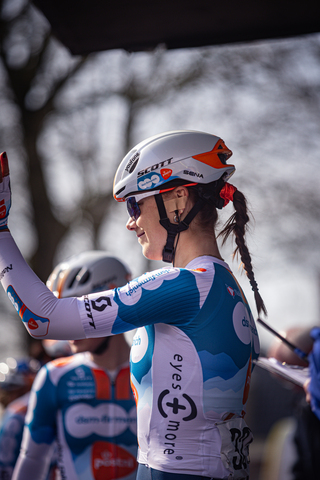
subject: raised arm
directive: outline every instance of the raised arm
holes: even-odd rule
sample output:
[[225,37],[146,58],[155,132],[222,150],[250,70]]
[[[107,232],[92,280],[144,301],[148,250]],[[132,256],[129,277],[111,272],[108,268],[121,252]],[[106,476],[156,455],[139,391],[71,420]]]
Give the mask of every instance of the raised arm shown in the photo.
[[31,335],[36,338],[73,339],[85,338],[85,334],[82,326],[76,299],[64,299],[58,300],[46,286],[40,280],[26,263],[14,241],[8,228],[8,218],[11,205],[11,195],[8,159],[6,153],[0,153],[0,160],[1,167],[0,172],[0,277],[1,283],[13,306],[21,318],[25,326]]

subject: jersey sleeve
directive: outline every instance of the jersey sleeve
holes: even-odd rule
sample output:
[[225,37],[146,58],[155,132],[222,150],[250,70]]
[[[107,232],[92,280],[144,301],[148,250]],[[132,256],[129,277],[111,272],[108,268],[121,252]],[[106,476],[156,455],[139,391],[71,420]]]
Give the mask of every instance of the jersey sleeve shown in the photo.
[[40,280],[26,263],[14,241],[10,233],[2,232],[0,235],[0,279],[3,287],[14,308],[19,315],[24,325],[32,336],[39,339],[45,338],[64,339],[78,339],[85,338],[84,332],[80,318],[76,299],[57,299],[49,289]]
[[141,276],[121,288],[84,296],[80,298],[71,298],[57,299],[53,294],[39,279],[26,263],[9,233],[0,233],[0,279],[9,299],[19,315],[30,334],[35,338],[74,339],[107,336],[132,330],[140,326],[163,322],[179,326],[183,322],[188,322],[200,308],[200,303],[201,292],[196,284],[195,276],[189,270],[174,268],[163,268]]
[[12,480],[24,480],[28,478],[35,480],[42,480],[47,478],[48,473],[50,466],[54,448],[54,443],[56,436],[56,414],[57,408],[54,387],[50,381],[48,372],[46,367],[42,367],[37,376],[34,382],[31,393],[26,418],[20,453],[14,472]]

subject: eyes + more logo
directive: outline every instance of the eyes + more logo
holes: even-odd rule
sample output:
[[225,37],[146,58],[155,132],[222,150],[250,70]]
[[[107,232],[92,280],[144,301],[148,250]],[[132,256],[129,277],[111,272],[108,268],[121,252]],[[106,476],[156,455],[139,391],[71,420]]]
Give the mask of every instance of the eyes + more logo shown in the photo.
[[[163,455],[174,455],[177,447],[181,433],[179,436],[179,431],[181,422],[188,422],[194,420],[198,414],[196,405],[193,399],[186,393],[181,394],[182,386],[184,383],[184,374],[183,370],[184,362],[182,355],[178,354],[173,354],[173,361],[169,362],[170,367],[171,383],[170,388],[164,390],[159,394],[157,404],[160,415],[167,420],[167,425],[164,437],[164,446]],[[176,460],[183,460],[182,456],[176,456]]]

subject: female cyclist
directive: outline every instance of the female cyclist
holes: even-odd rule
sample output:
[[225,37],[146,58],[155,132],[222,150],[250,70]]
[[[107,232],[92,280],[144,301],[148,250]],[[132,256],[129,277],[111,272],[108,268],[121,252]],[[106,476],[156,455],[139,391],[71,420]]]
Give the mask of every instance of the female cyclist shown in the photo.
[[232,154],[221,139],[211,134],[192,131],[173,131],[154,136],[138,144],[122,161],[115,176],[114,195],[116,200],[126,202],[129,214],[127,228],[136,234],[145,256],[150,259],[171,262],[172,266],[147,273],[120,288],[76,298],[56,299],[29,268],[16,247],[7,226],[7,217],[11,202],[8,162],[5,153],[1,158],[3,180],[0,186],[3,217],[0,221],[0,276],[4,288],[30,334],[39,338],[74,339],[112,335],[137,328],[131,351],[131,382],[137,405],[138,435],[139,446],[137,479],[173,480],[224,479],[247,479],[249,474],[248,446],[253,436],[244,419],[253,361],[259,354],[259,341],[250,308],[228,265],[222,260],[216,241],[217,210],[233,200],[235,211],[220,234],[224,240],[234,233],[236,246],[254,293],[258,313],[265,310],[254,275],[249,252],[245,242],[245,229],[249,219],[244,195],[227,182],[236,169],[226,162]]

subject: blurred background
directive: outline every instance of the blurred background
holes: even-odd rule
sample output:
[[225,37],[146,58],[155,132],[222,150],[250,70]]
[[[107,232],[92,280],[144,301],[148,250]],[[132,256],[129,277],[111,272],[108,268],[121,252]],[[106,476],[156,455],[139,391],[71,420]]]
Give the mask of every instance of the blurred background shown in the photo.
[[[129,53],[121,48],[84,55],[74,55],[52,34],[50,25],[42,13],[29,0],[7,0],[1,2],[0,55],[0,150],[7,152],[10,161],[13,204],[10,216],[10,228],[25,258],[44,282],[55,264],[70,255],[89,249],[104,249],[128,263],[135,276],[162,265],[144,259],[135,237],[125,230],[126,208],[112,199],[112,184],[115,171],[124,154],[139,141],[163,131],[177,129],[203,130],[222,137],[234,154],[231,160],[237,169],[232,181],[248,198],[252,214],[252,226],[248,239],[257,281],[269,313],[268,323],[278,330],[291,326],[319,325],[320,255],[320,176],[319,161],[320,139],[320,33],[289,38],[170,50],[161,45],[149,52]],[[302,393],[298,388],[282,382],[256,367],[253,377],[247,419],[256,439],[252,453],[252,480],[259,478],[266,437],[277,420],[290,416]],[[10,356],[20,356],[28,352],[31,340],[1,289],[0,294],[0,360]],[[230,244],[222,249],[224,259],[230,264],[244,289],[250,304],[254,305],[253,294],[237,260],[232,261]],[[273,337],[259,325],[262,354],[266,354]],[[221,224],[232,214],[232,206],[224,208]]]

